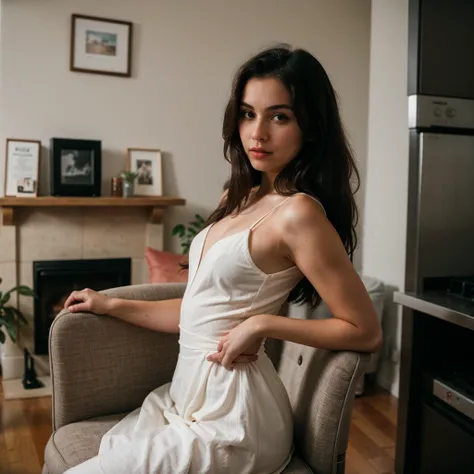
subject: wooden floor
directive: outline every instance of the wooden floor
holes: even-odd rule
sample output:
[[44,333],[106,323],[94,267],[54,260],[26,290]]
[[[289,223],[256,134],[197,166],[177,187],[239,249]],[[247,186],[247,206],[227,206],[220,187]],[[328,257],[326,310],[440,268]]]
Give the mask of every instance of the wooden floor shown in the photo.
[[347,463],[346,474],[393,474],[394,470],[395,447],[397,415],[397,399],[388,392],[376,386],[377,387],[368,388],[362,397],[356,398],[352,418],[347,455]]
[[[346,474],[393,474],[397,405],[397,400],[387,392],[379,388],[366,388],[364,396],[356,399],[350,434]],[[51,397],[33,399],[4,401],[0,382],[0,474],[40,474],[44,458],[44,449],[51,432]]]

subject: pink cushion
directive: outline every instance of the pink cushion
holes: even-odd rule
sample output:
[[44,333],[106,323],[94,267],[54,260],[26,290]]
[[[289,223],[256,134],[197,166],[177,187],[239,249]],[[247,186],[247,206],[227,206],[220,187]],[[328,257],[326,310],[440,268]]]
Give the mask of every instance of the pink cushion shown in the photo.
[[145,257],[148,267],[148,283],[171,283],[173,282],[184,283],[188,281],[188,270],[182,269],[179,263],[183,263],[187,260],[185,256],[178,254],[156,250],[150,247],[147,247],[145,253]]

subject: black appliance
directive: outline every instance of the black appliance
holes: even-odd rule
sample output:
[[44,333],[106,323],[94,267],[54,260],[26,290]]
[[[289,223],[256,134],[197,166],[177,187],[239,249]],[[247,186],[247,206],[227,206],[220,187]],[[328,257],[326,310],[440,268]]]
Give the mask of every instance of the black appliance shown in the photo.
[[430,379],[429,391],[424,394],[421,406],[420,463],[418,473],[423,474],[471,474],[474,470],[474,380],[469,370],[454,372],[449,371],[445,374],[440,373]]
[[474,63],[473,59],[474,37],[474,0],[410,0],[409,7],[409,53],[408,76],[408,95],[422,95],[474,99]]
[[462,299],[474,303],[474,275],[469,277],[455,277],[451,278],[449,282],[449,286],[447,289],[448,294]]

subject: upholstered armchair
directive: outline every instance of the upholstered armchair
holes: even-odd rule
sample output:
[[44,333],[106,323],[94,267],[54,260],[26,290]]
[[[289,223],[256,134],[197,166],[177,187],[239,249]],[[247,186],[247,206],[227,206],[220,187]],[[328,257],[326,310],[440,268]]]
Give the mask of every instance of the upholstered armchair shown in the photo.
[[[51,328],[49,343],[51,376],[53,389],[52,408],[53,432],[46,447],[43,474],[59,474],[97,454],[102,435],[129,412],[141,405],[146,395],[158,386],[171,380],[179,351],[178,336],[155,332],[131,325],[114,318],[97,316],[90,313],[73,313],[63,310],[55,319]],[[267,340],[266,348],[286,388],[293,408],[295,453],[284,474],[343,474],[345,469],[345,457],[356,383],[366,366],[368,357],[354,352],[332,352],[281,341]],[[185,284],[161,284],[157,285],[140,285],[111,289],[103,292],[111,296],[128,299],[161,300],[182,297]]]

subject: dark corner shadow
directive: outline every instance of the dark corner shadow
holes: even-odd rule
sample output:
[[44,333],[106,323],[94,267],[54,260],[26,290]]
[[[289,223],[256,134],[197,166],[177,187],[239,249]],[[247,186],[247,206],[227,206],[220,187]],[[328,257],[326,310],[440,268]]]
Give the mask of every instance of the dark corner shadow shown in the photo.
[[38,196],[46,196],[50,195],[50,167],[49,146],[42,144],[40,152],[40,159],[38,175]]
[[389,284],[385,284],[385,293],[383,310],[382,319],[382,323],[384,334],[395,335],[397,330],[398,317],[398,304],[394,303],[393,298],[394,293],[400,290],[399,288]]
[[401,348],[401,343],[396,341],[397,335],[401,329],[401,321],[398,320],[401,316],[398,304],[394,303],[393,298],[394,293],[401,290],[399,288],[389,284],[385,284],[385,294],[382,321],[383,339],[383,346],[381,350],[381,357],[379,363],[379,369],[382,362],[387,361],[390,363],[385,363],[383,368],[384,372],[384,378],[388,380],[395,380],[395,373],[398,369],[398,365],[392,362],[390,358],[390,350],[396,346],[400,352]]

